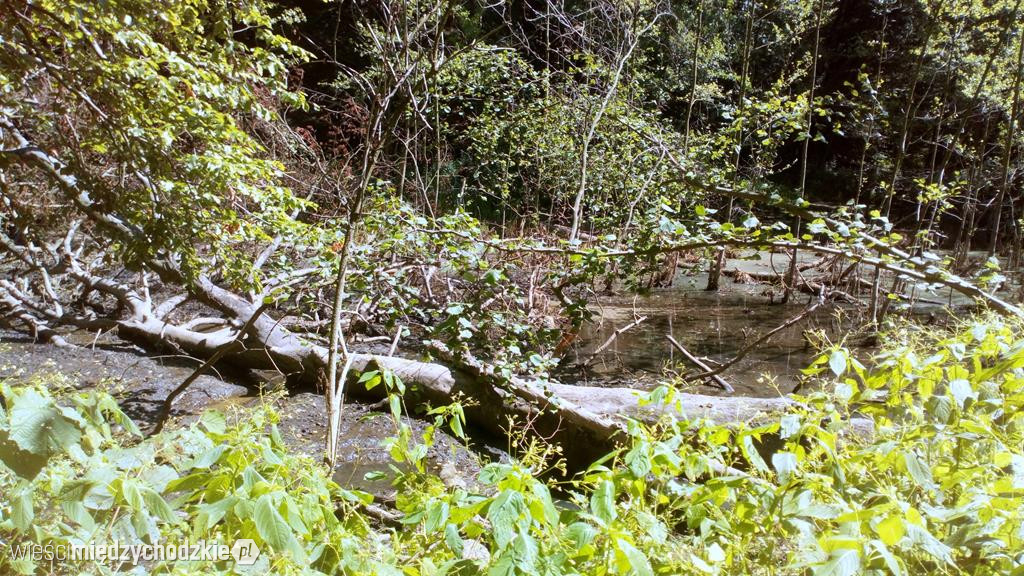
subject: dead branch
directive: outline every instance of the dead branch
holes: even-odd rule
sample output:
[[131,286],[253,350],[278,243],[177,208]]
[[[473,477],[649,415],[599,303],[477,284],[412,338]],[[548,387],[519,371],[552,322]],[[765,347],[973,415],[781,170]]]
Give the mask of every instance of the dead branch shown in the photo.
[[644,322],[647,318],[646,316],[642,316],[630,323],[615,330],[612,334],[606,341],[593,351],[583,363],[584,367],[592,361],[602,352],[610,346],[620,335]]
[[808,317],[824,304],[823,296],[799,313],[775,328],[765,333],[744,347],[731,359],[723,363],[715,369],[711,369],[705,368],[705,372],[696,375],[694,378],[700,378],[715,377],[727,370],[739,362],[760,345],[766,342],[773,336],[779,332],[788,328],[798,323]]
[[689,361],[705,371],[706,377],[712,379],[722,389],[729,393],[735,393],[735,389],[726,381],[715,373],[708,365],[691,353],[677,341],[673,337],[670,333],[666,337],[673,347],[681,353]]
[[169,393],[163,403],[150,436],[155,435],[161,432],[170,415],[175,399],[187,390],[192,383],[207,370],[213,366],[222,358],[234,350],[244,347],[243,339],[253,324],[266,309],[267,304],[262,304],[254,314],[239,330],[234,339],[218,348],[209,358],[188,376],[185,380]]

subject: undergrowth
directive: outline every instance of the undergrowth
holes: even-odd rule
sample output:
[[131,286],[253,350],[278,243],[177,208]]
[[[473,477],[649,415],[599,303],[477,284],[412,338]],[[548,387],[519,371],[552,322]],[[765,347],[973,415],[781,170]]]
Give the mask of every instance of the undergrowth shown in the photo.
[[[842,348],[829,351],[807,369],[808,377],[823,381],[827,391],[796,397],[790,410],[755,423],[723,426],[704,421],[664,421],[656,425],[629,424],[630,443],[569,480],[538,478],[555,452],[534,441],[514,461],[484,466],[476,489],[449,488],[422,464],[435,429],[443,425],[462,435],[463,416],[457,404],[433,411],[434,425],[417,438],[400,420],[402,383],[389,374],[366,373],[364,384],[387,386],[398,432],[389,446],[393,459],[414,465],[398,467],[397,519],[388,524],[369,512],[370,495],[338,486],[318,463],[287,451],[276,431],[276,413],[266,404],[236,420],[208,411],[195,424],[144,439],[110,396],[100,391],[76,392],[59,380],[2,383],[0,395],[0,573],[323,573],[404,575],[621,574],[1024,574],[1024,339],[1019,322],[983,316],[947,332],[909,328],[888,335],[885,348],[866,367]],[[254,539],[263,552],[253,567],[220,562],[50,564],[11,557],[10,550],[29,543],[232,541],[244,538]],[[673,405],[676,391],[662,386],[640,401]]]

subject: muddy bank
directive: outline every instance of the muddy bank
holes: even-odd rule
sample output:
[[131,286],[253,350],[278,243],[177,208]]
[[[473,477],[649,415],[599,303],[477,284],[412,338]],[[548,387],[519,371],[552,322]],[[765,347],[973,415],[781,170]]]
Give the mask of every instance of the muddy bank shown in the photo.
[[[380,500],[393,501],[395,494],[390,482],[394,475],[390,468],[393,463],[384,442],[397,433],[391,415],[374,405],[350,402],[344,406],[341,421],[342,438],[339,443],[338,458],[333,477],[342,486],[358,488],[372,493]],[[326,430],[323,396],[311,393],[299,393],[279,399],[275,405],[281,419],[278,425],[283,439],[293,450],[319,457],[323,454]],[[467,488],[474,484],[481,467],[480,459],[458,440],[441,430],[435,430],[435,445],[428,451],[427,460],[428,469],[439,476],[448,486]],[[414,440],[420,441],[429,423],[413,418],[402,418],[412,428]],[[365,478],[370,472],[381,472],[384,476],[375,480]]]
[[[38,344],[5,332],[0,335],[0,378],[26,379],[64,374],[69,385],[79,389],[100,387],[116,397],[123,409],[144,430],[152,424],[168,394],[190,375],[201,362],[181,357],[150,356],[131,346],[84,348],[58,347],[47,344]],[[221,372],[200,376],[176,402],[171,416],[178,417],[198,414],[206,407],[257,395],[258,391],[254,382],[241,375]]]
[[[63,378],[68,385],[80,390],[100,388],[112,394],[143,431],[150,430],[166,396],[193,372],[200,362],[179,357],[153,357],[131,346],[86,348],[73,348],[39,344],[9,333],[0,333],[0,379],[24,381],[36,378]],[[382,501],[393,501],[391,459],[383,442],[396,432],[390,415],[377,410],[374,405],[352,402],[345,405],[341,426],[343,436],[334,478],[342,486],[366,490]],[[253,404],[264,401],[261,393],[272,388],[256,374],[220,374],[201,375],[175,403],[170,426],[188,424],[207,408],[222,410],[230,418],[243,418]],[[317,459],[322,457],[326,430],[323,397],[310,391],[287,395],[273,394],[275,408],[280,415],[279,432],[290,449]],[[427,456],[429,469],[453,486],[471,486],[481,467],[479,457],[441,429],[435,433],[435,444]],[[403,418],[412,427],[415,438],[420,439],[428,424],[414,418]],[[382,479],[366,480],[366,473],[383,472]]]

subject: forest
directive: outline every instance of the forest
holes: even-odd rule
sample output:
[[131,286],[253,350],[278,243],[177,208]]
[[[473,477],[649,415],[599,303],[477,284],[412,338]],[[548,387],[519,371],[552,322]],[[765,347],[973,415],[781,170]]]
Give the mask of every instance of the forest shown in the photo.
[[[0,0],[0,574],[691,575],[1019,575],[1024,567],[1024,5],[1009,0]],[[165,550],[190,545],[223,551],[189,558]]]

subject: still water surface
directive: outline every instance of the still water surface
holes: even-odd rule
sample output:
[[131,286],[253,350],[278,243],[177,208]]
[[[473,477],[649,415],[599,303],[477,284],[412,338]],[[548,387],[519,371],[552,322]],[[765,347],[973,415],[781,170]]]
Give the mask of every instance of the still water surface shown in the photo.
[[[563,382],[600,386],[627,386],[649,390],[661,380],[666,369],[679,371],[696,370],[668,342],[666,335],[670,334],[694,355],[722,362],[729,360],[747,344],[801,312],[807,304],[808,294],[795,295],[795,302],[786,305],[770,304],[767,296],[752,288],[739,287],[718,293],[703,291],[694,283],[639,295],[625,295],[602,298],[594,307],[595,319],[584,327],[557,374]],[[834,341],[862,323],[849,309],[822,308],[803,321],[780,332],[751,352],[723,375],[736,390],[736,395],[768,397],[790,392],[797,384],[801,372],[817,354],[803,333],[808,330],[821,329]],[[587,362],[592,352],[603,344],[616,330],[642,316],[648,317],[645,321],[618,336],[608,348]],[[721,393],[714,385],[699,385],[692,391],[709,394]]]

